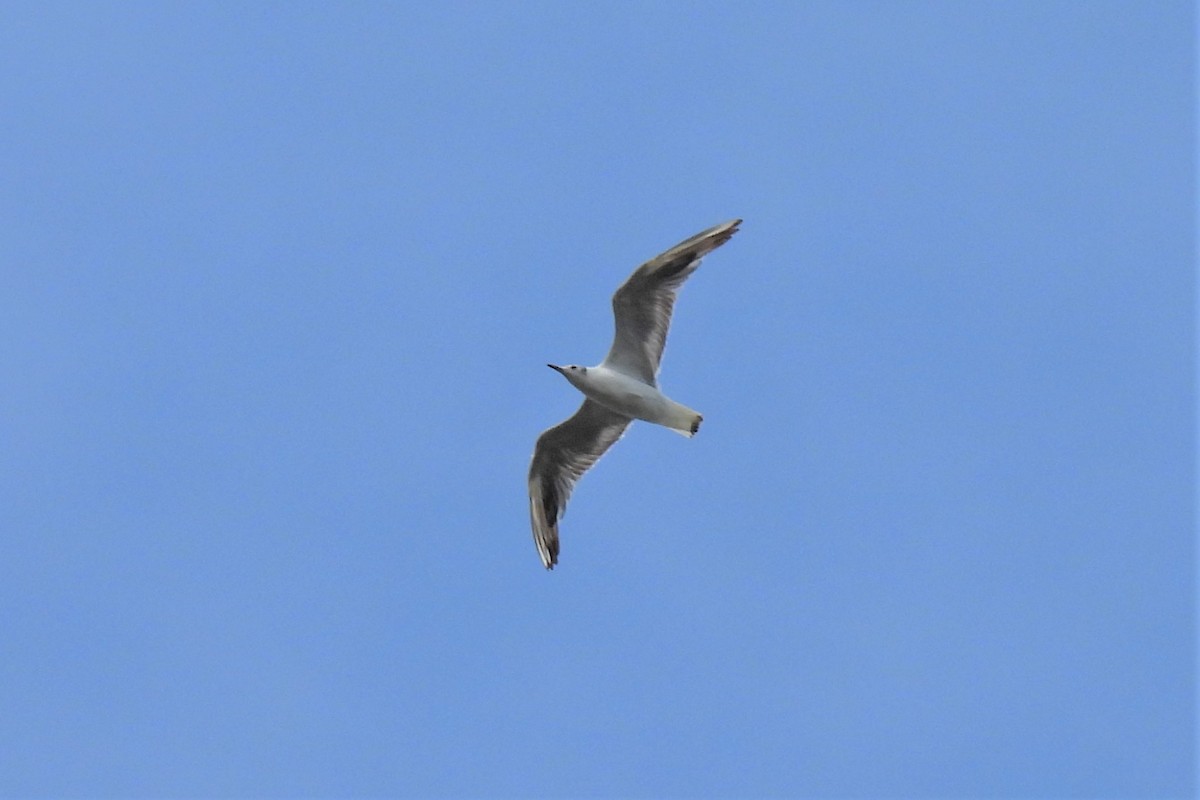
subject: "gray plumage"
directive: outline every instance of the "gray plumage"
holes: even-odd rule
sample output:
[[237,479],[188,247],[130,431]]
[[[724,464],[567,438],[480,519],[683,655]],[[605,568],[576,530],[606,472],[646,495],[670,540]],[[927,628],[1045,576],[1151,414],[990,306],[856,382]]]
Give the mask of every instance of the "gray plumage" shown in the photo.
[[658,389],[657,379],[677,291],[698,266],[702,257],[730,239],[742,221],[738,219],[715,226],[691,237],[638,267],[612,297],[616,331],[611,349],[602,364],[592,367],[550,365],[587,396],[575,415],[542,433],[537,440],[528,476],[532,533],[544,567],[551,570],[557,562],[559,551],[558,524],[576,482],[620,438],[634,418],[658,423],[690,437],[698,430],[702,415],[665,397]]

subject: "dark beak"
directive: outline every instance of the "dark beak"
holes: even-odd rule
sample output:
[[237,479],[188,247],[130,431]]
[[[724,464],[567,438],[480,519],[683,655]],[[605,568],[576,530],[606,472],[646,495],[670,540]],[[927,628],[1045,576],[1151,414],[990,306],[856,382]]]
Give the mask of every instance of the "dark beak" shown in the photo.
[[553,369],[563,375],[563,368],[559,366],[552,364],[547,364],[547,366]]

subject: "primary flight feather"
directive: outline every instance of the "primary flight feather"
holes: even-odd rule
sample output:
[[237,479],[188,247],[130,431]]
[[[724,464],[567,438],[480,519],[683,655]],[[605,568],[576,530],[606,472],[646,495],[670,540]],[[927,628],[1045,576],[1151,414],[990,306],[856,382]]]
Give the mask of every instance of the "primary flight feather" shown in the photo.
[[558,524],[576,481],[620,438],[634,418],[656,423],[690,437],[697,432],[703,416],[663,395],[656,383],[676,295],[683,283],[698,268],[701,258],[730,239],[742,221],[738,219],[706,229],[638,267],[617,290],[612,299],[615,322],[613,345],[602,363],[593,367],[550,365],[586,396],[584,402],[572,417],[542,433],[537,440],[529,472],[528,483],[532,532],[543,565],[551,570],[558,561],[559,547]]

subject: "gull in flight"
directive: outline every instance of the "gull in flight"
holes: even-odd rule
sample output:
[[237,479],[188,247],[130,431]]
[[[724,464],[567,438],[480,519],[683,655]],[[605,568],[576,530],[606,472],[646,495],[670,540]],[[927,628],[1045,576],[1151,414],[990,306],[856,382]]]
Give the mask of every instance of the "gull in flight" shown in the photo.
[[558,524],[575,483],[622,435],[634,418],[658,424],[690,437],[696,433],[703,418],[699,413],[668,398],[658,387],[657,378],[677,291],[698,267],[702,257],[729,240],[743,220],[737,219],[704,230],[638,267],[612,296],[616,332],[611,348],[603,362],[595,367],[549,365],[586,396],[575,415],[542,433],[536,443],[528,478],[532,532],[543,566],[553,570],[559,555]]

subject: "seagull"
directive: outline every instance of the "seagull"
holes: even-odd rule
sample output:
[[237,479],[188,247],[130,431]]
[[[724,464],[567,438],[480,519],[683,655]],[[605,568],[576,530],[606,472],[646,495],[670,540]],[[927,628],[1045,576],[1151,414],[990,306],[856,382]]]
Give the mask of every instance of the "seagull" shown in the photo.
[[604,361],[594,367],[549,365],[586,396],[575,415],[542,433],[537,440],[528,476],[532,534],[544,568],[550,570],[557,564],[559,551],[558,521],[562,517],[574,485],[623,434],[634,418],[661,425],[690,438],[697,432],[703,418],[699,413],[668,398],[658,387],[657,378],[677,291],[698,267],[702,257],[729,240],[743,220],[737,219],[704,230],[638,267],[612,296],[616,335]]

